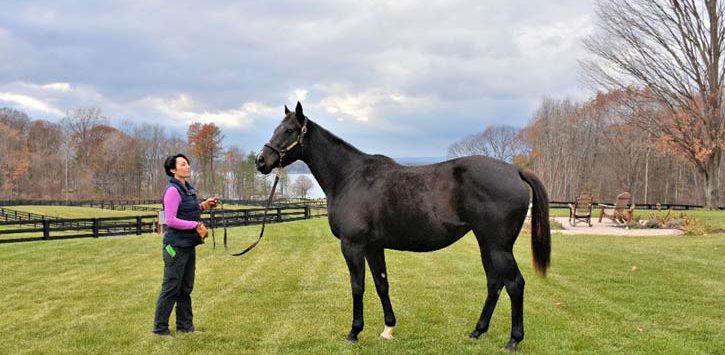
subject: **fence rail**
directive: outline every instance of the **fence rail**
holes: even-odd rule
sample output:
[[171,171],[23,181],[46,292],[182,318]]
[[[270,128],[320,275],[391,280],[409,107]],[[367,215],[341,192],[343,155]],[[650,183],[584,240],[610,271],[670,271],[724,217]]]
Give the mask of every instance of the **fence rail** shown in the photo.
[[[648,204],[643,204],[635,203],[635,209],[660,209],[687,210],[699,208],[705,207],[701,205],[679,204],[662,203]],[[574,201],[550,201],[550,208],[568,208],[568,204],[574,204]],[[604,202],[592,202],[595,209],[598,205]],[[725,211],[725,206],[721,206],[717,208]],[[604,204],[611,204],[611,202],[607,202],[609,203]]]
[[[160,208],[143,206],[141,205],[154,205],[159,204],[159,200],[104,200],[82,201],[46,200],[5,200],[0,202],[0,206],[18,206],[23,205],[46,206],[88,207],[115,210],[127,210],[156,212],[162,209]],[[273,200],[272,205],[278,207],[301,207],[305,206],[322,207],[326,206],[326,199],[292,199],[284,198],[282,199]],[[223,199],[224,203],[230,205],[264,206],[267,200],[255,200]]]

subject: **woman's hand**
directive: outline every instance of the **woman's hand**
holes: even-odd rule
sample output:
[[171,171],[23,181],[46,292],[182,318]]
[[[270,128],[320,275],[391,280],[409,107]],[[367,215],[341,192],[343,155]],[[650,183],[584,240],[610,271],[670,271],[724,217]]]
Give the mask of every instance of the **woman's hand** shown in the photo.
[[219,202],[219,199],[215,197],[213,197],[205,200],[200,204],[202,209],[203,210],[207,210],[211,208],[213,208],[217,206]]
[[201,222],[199,222],[196,228],[196,230],[202,240],[204,240],[208,235],[208,231],[204,224]]

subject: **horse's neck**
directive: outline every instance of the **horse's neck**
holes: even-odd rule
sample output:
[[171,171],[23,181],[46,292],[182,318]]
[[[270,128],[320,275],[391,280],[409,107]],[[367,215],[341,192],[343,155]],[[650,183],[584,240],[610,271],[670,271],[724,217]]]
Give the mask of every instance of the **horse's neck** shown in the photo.
[[351,174],[360,164],[366,155],[351,145],[337,137],[328,131],[313,122],[308,135],[309,138],[304,148],[305,152],[303,160],[307,165],[325,193],[328,199],[332,198],[339,190]]

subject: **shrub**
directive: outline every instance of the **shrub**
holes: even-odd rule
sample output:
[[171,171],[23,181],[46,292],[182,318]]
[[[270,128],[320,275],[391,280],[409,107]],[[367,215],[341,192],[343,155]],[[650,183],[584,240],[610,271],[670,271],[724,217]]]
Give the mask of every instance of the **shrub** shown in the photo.
[[637,223],[638,227],[636,228],[655,228],[678,229],[682,230],[688,235],[702,235],[711,232],[709,227],[698,220],[698,219],[683,212],[674,215],[671,210],[667,210],[666,213],[659,211],[654,212],[650,214],[648,219]]

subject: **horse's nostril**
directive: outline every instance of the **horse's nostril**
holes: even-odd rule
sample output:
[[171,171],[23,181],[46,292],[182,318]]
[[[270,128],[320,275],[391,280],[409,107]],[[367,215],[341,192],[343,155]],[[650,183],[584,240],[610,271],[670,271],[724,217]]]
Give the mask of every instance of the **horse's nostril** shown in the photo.
[[264,157],[260,155],[258,158],[258,162],[259,164],[263,164],[264,162]]

